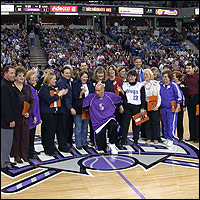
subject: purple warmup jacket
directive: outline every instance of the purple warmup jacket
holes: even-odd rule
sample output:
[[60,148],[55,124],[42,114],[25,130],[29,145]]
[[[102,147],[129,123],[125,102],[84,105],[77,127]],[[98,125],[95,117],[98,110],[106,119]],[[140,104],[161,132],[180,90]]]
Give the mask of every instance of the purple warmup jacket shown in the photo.
[[83,109],[87,107],[89,107],[89,111],[92,124],[94,130],[97,134],[111,119],[115,119],[115,115],[114,115],[116,107],[116,104],[121,105],[123,101],[122,102],[122,98],[114,93],[110,92],[105,92],[103,97],[101,98],[97,97],[96,93],[92,93],[87,96],[87,97],[83,99],[83,106],[82,104]]
[[183,103],[182,102],[182,98],[183,94],[178,85],[175,83],[171,81],[170,80],[169,86],[168,84],[167,89],[164,84],[165,83],[162,83],[160,84],[161,88],[160,87],[161,103],[161,109],[164,108],[170,108],[171,110],[171,101],[176,101],[178,105],[179,104]]
[[[35,127],[39,124],[41,123],[40,109],[39,106],[39,98],[35,90],[32,85],[26,83],[26,85],[29,85],[31,89],[33,96],[34,100],[34,104],[33,111],[29,118],[30,122],[29,120],[29,129],[33,129]],[[36,124],[33,124],[34,117],[37,117],[37,120]]]

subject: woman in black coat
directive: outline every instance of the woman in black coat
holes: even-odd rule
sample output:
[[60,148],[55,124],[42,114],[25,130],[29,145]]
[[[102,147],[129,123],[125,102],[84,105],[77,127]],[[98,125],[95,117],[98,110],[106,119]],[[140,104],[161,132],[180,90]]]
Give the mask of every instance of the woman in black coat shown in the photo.
[[58,110],[59,104],[58,100],[64,95],[68,92],[68,89],[62,89],[61,91],[57,92],[56,91],[56,80],[56,75],[52,72],[48,72],[44,79],[43,85],[39,91],[39,95],[38,93],[40,104],[40,110],[43,129],[42,142],[44,149],[46,155],[51,156],[56,156],[56,153],[54,147],[54,142],[55,134],[57,126]]

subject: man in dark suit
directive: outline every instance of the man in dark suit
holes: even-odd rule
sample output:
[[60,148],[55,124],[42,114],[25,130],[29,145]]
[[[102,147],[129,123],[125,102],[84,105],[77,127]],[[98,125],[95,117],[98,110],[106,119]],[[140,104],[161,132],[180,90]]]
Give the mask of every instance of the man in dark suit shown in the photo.
[[1,81],[1,171],[2,171],[8,174],[9,170],[17,169],[17,167],[13,166],[17,163],[11,163],[10,161],[10,157],[9,157],[12,145],[13,139],[13,135],[16,119],[19,112],[19,102],[17,94],[15,92],[13,83],[15,78],[15,70],[14,66],[5,66],[4,70],[3,68],[4,75],[3,79]]
[[61,70],[61,76],[57,83],[58,89],[61,90],[64,88],[64,89],[68,89],[68,93],[65,95],[63,97],[61,101],[61,107],[59,108],[58,125],[57,131],[58,141],[58,147],[60,151],[68,152],[66,151],[68,151],[67,146],[66,147],[67,142],[71,144],[73,143],[72,137],[73,133],[73,116],[71,116],[76,114],[76,112],[72,105],[72,94],[71,79],[72,69],[70,65],[65,65]]

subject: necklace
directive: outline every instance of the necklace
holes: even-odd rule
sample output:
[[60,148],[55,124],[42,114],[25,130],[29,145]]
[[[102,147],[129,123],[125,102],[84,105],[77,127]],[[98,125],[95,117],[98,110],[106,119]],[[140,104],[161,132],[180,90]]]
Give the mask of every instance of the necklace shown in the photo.
[[150,83],[145,83],[145,89],[148,90],[151,88],[152,84],[153,83],[148,82]]

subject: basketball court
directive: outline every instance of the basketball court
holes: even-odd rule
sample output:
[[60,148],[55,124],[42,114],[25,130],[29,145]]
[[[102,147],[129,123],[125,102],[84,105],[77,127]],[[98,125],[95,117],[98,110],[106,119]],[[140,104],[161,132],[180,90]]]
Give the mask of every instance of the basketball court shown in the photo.
[[[180,143],[175,137],[173,149],[169,150],[163,143],[154,144],[152,141],[149,145],[146,145],[144,140],[140,139],[137,146],[132,144],[132,135],[130,131],[128,138],[130,143],[122,147],[118,147],[119,154],[115,156],[111,155],[109,151],[96,151],[93,145],[87,149],[77,150],[74,144],[69,153],[58,152],[56,157],[45,156],[39,134],[37,134],[35,141],[35,149],[42,152],[37,159],[30,159],[30,163],[26,162],[16,165],[20,168],[17,170],[10,170],[10,174],[5,174],[1,172],[1,198],[4,199],[101,199],[153,199],[195,199],[199,198],[199,143],[185,142]],[[189,137],[188,132],[188,128],[185,122],[185,138]],[[185,112],[184,123],[187,119],[187,115]],[[57,143],[55,139],[56,147]]]

